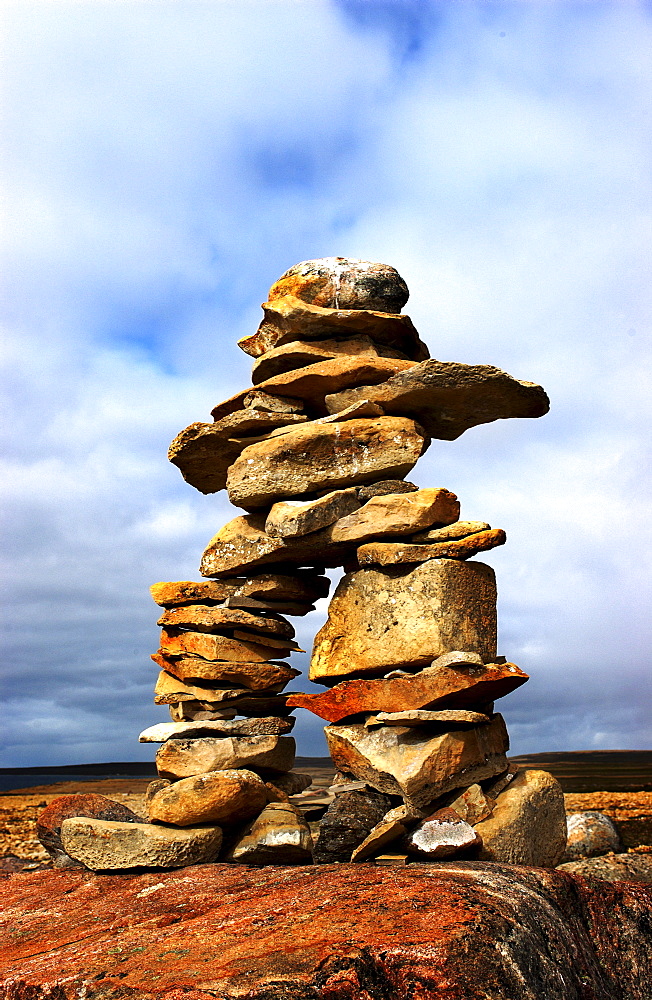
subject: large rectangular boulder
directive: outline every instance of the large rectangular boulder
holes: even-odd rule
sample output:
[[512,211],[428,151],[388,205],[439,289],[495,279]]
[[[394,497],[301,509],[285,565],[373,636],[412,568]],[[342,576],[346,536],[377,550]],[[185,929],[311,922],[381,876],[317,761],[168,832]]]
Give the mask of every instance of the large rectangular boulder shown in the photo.
[[496,588],[494,571],[485,564],[438,558],[408,568],[364,569],[344,575],[330,603],[328,620],[315,637],[309,679],[329,683],[354,675],[378,676],[394,666],[426,667],[440,655],[455,650],[477,652],[485,663],[494,661],[496,653]]

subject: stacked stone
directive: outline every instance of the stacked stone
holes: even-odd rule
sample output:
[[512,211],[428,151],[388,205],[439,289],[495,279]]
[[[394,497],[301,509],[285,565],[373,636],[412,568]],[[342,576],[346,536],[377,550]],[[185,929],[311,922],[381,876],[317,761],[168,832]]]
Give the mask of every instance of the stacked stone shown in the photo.
[[[488,566],[466,560],[505,541],[505,534],[483,522],[461,521],[458,498],[445,488],[419,488],[404,480],[433,439],[453,440],[469,427],[507,416],[540,417],[549,407],[544,390],[491,367],[432,361],[409,318],[400,312],[409,293],[394,268],[341,257],[297,264],[272,286],[259,330],[238,343],[254,360],[251,389],[245,389],[212,409],[213,423],[193,423],[174,439],[168,455],[189,483],[205,494],[226,488],[231,502],[248,512],[225,525],[210,542],[200,562],[204,583],[156,584],[152,596],[164,608],[156,700],[170,705],[173,723],[148,729],[141,738],[162,740],[156,764],[164,784],[154,783],[149,800],[150,819],[184,826],[211,821],[227,827],[227,859],[284,864],[272,808],[264,803],[307,787],[290,771],[295,757],[289,708],[303,706],[326,719],[329,749],[340,774],[337,798],[323,820],[314,860],[361,860],[376,856],[392,841],[424,857],[452,856],[480,846],[479,827],[490,822],[510,782],[505,725],[492,704],[528,679],[518,667],[496,656],[496,595],[494,573]],[[282,689],[297,672],[280,660],[297,648],[287,614],[305,614],[326,590],[325,567],[346,569],[313,650],[310,678],[331,687],[319,695],[283,694]],[[243,815],[234,797],[223,807],[225,780],[259,789]],[[236,829],[246,818],[251,822],[244,834]],[[287,800],[281,826],[289,826]]]

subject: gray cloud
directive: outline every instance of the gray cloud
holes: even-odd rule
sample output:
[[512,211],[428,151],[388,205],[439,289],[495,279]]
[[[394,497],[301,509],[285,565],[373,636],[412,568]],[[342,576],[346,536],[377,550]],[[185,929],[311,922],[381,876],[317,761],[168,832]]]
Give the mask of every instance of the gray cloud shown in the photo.
[[[249,381],[249,362],[234,342],[255,328],[266,288],[289,264],[314,256],[342,254],[389,261],[403,273],[412,291],[408,310],[437,358],[494,364],[547,386],[553,409],[544,420],[504,422],[473,429],[456,442],[435,442],[412,476],[421,485],[445,485],[459,494],[464,514],[506,528],[509,544],[487,557],[499,575],[501,651],[531,673],[532,681],[503,704],[515,751],[649,746],[650,732],[640,707],[646,690],[649,571],[644,555],[651,525],[647,481],[649,310],[643,266],[649,251],[649,147],[643,125],[652,93],[649,65],[651,21],[644,5],[384,4],[380,3],[36,4],[8,3],[4,183],[8,194],[4,464],[7,716],[6,765],[150,758],[135,740],[140,729],[165,715],[150,703],[157,614],[146,589],[153,580],[196,578],[200,553],[217,528],[236,513],[223,496],[205,498],[186,486],[164,455],[175,432]],[[319,722],[302,713],[297,725],[303,753],[324,753]],[[323,619],[323,609],[296,626],[305,644]]]

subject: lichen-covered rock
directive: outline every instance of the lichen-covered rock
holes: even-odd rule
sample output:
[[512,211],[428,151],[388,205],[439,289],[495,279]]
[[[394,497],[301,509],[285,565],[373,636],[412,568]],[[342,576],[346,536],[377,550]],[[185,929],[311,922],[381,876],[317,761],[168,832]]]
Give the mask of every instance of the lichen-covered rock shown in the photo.
[[591,810],[575,813],[567,816],[567,842],[563,861],[573,861],[582,858],[596,857],[621,850],[622,846],[618,831],[611,819],[599,812]]
[[0,982],[8,1000],[78,1000],[117,1000],[132,997],[141,1000],[289,1000],[408,1000],[648,1000],[652,971],[650,917],[652,886],[583,879],[561,871],[453,861],[395,868],[355,865],[260,868],[219,864],[134,876],[45,871],[7,876],[3,881],[4,922],[0,942]]
[[506,533],[500,528],[475,533],[461,539],[430,544],[411,544],[408,539],[407,543],[377,541],[361,545],[357,552],[358,564],[363,567],[377,565],[383,566],[413,564],[435,559],[454,559],[467,560],[482,551],[486,551],[506,543]]
[[350,861],[352,853],[365,839],[373,828],[381,821],[393,804],[392,798],[372,789],[366,788],[359,790],[347,791],[337,794],[320,821],[319,835],[313,850],[313,859],[316,864],[325,864]]
[[545,771],[521,770],[498,796],[491,816],[473,826],[483,839],[480,857],[484,860],[523,865],[534,865],[553,868],[559,863],[564,853],[567,838],[565,809],[562,789],[554,777]]
[[610,853],[599,857],[585,858],[557,865],[557,871],[564,871],[578,876],[601,879],[611,882],[637,882],[652,883],[652,857],[648,854],[624,853]]
[[308,303],[324,307],[340,309],[361,309],[400,313],[409,296],[408,287],[395,268],[385,264],[345,257],[329,257],[300,262],[289,269],[271,286],[268,297],[270,303],[289,294]]
[[144,867],[176,868],[214,861],[218,856],[222,841],[222,832],[219,826],[196,826],[184,829],[144,823],[117,822],[75,817],[64,820],[62,826],[62,842],[67,853],[93,871],[121,870]]

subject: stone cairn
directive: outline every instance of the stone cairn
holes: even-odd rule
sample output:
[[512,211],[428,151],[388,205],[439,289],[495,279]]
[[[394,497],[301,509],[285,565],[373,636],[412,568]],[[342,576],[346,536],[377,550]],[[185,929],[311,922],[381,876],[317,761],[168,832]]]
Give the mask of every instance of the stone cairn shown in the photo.
[[[151,594],[163,609],[155,702],[169,705],[172,722],[149,727],[140,740],[162,743],[155,760],[160,778],[147,790],[151,830],[165,831],[168,866],[216,859],[255,865],[315,862],[479,857],[520,863],[557,864],[565,845],[564,807],[560,787],[544,772],[521,772],[507,763],[507,728],[492,703],[527,681],[526,673],[496,654],[496,585],[492,568],[469,558],[505,542],[505,533],[483,522],[460,520],[459,499],[445,488],[419,488],[405,479],[434,438],[450,442],[475,425],[509,417],[539,417],[548,411],[548,399],[541,386],[516,380],[495,367],[435,361],[402,308],[410,293],[393,267],[345,258],[329,258],[296,264],[272,286],[259,330],[238,343],[253,359],[252,385],[212,409],[213,423],[193,422],[170,445],[169,456],[187,482],[206,495],[226,488],[231,502],[247,511],[221,528],[203,554],[200,570],[205,582],[155,583]],[[337,775],[314,847],[306,820],[291,799],[309,786],[311,777],[293,772],[295,752],[290,711],[306,707],[328,722],[325,732]],[[284,661],[298,647],[287,615],[306,615],[329,592],[325,568],[345,568],[314,646],[309,678],[328,687],[322,694],[288,694],[283,688],[299,673]]]

